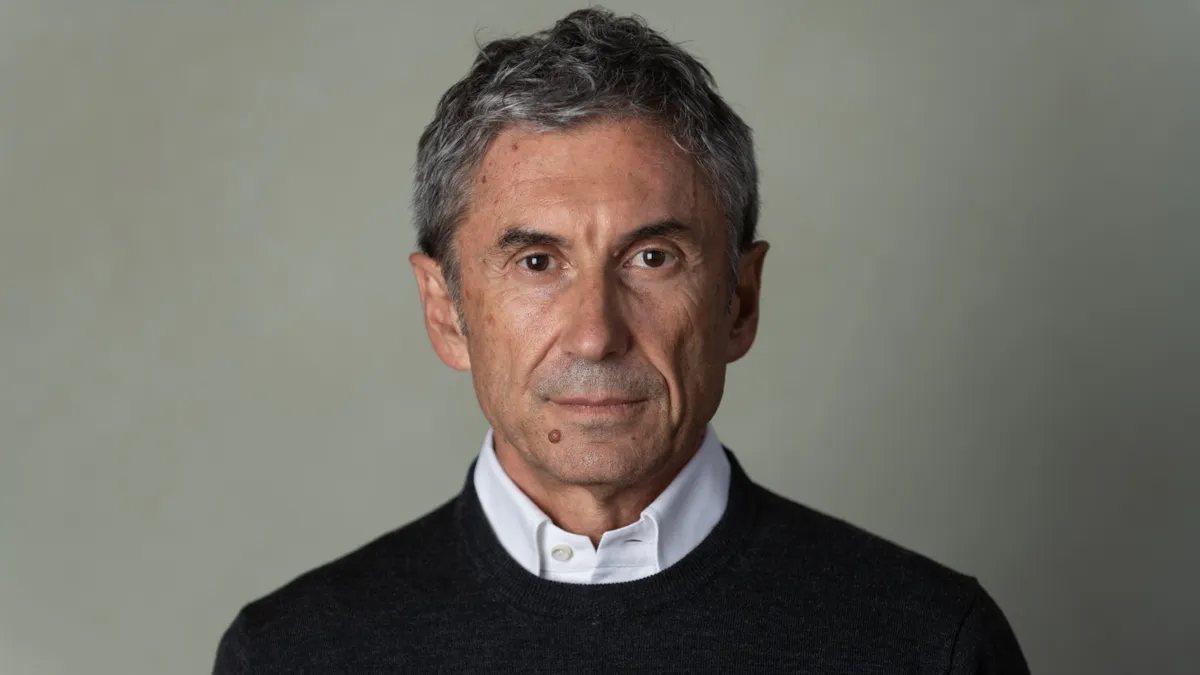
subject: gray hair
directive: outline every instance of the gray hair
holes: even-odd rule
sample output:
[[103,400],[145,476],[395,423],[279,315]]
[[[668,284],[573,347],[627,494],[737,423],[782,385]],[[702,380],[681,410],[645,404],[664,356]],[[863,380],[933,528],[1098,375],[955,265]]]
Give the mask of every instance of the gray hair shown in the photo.
[[482,45],[468,74],[447,90],[438,103],[433,121],[426,127],[419,140],[412,202],[420,250],[441,264],[448,288],[462,319],[458,263],[453,237],[467,210],[473,177],[490,143],[506,128],[515,125],[538,131],[560,130],[604,118],[636,117],[661,126],[679,147],[691,155],[709,182],[727,223],[727,257],[732,281],[737,282],[740,253],[754,242],[759,206],[757,175],[751,129],[718,94],[710,71],[695,58],[651,28],[639,16],[619,17],[600,7],[574,11],[548,29],[528,36],[495,40]]

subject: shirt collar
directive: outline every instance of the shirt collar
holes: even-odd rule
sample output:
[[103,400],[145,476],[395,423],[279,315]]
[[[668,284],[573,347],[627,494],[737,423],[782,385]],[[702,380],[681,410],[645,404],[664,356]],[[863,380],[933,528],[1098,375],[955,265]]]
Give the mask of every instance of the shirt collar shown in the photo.
[[[700,448],[668,486],[642,513],[642,517],[653,521],[655,527],[647,530],[657,534],[658,571],[677,563],[705,538],[722,516],[727,504],[731,467],[713,427],[708,424]],[[474,472],[475,488],[485,515],[502,545],[512,558],[532,574],[540,576],[542,571],[541,553],[539,549],[539,529],[553,524],[549,517],[515,484],[501,466],[495,454],[493,430],[488,429]]]
[[700,448],[670,484],[642,513],[657,522],[659,537],[659,569],[666,569],[684,557],[704,539],[720,519],[726,506],[730,481],[731,467],[713,427],[709,424]]
[[538,547],[538,531],[542,524],[551,522],[549,518],[511,479],[500,464],[494,450],[494,430],[488,429],[474,472],[475,488],[487,519],[507,552],[530,573],[536,575],[540,574],[540,559]]

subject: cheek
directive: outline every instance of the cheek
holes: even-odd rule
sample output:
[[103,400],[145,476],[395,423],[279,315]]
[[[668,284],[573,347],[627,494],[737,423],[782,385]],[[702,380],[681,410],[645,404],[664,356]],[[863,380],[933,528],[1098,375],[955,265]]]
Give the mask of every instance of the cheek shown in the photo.
[[710,305],[703,305],[690,308],[684,335],[680,341],[678,359],[684,366],[682,386],[688,388],[694,395],[702,392],[709,382],[716,355],[723,352],[718,326],[714,319],[715,308]]
[[547,299],[513,294],[500,294],[483,299],[479,304],[480,330],[476,332],[472,325],[472,341],[478,343],[482,367],[479,375],[488,377],[492,386],[499,387],[523,386],[528,374],[544,350],[544,342],[553,332],[551,328],[552,313]]
[[665,290],[661,293],[645,293],[637,296],[631,308],[631,315],[638,317],[636,331],[639,343],[649,359],[667,380],[673,391],[673,396],[690,395],[703,384],[713,346],[712,312],[703,299],[705,294],[698,288],[684,287]]

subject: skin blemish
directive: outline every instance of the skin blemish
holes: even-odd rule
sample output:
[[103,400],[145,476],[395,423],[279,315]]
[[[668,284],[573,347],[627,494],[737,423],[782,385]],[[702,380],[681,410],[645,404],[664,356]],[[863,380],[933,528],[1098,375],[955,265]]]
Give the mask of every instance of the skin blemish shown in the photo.
[[551,443],[559,443],[561,440],[561,432],[557,429],[553,429],[548,433],[548,438]]
[[487,178],[486,174],[482,175],[481,176],[480,181],[483,185],[487,183]]

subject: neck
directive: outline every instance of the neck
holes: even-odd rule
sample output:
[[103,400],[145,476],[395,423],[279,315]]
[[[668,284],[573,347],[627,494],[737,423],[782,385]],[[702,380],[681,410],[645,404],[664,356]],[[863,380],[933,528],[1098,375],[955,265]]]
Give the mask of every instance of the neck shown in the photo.
[[557,526],[565,531],[587,536],[596,547],[604,533],[634,523],[640,519],[642,511],[660,495],[699,449],[703,436],[692,445],[689,452],[674,453],[662,467],[650,475],[629,484],[573,484],[558,480],[539,467],[530,464],[520,451],[494,433],[493,440],[496,456],[502,468],[522,492],[528,496]]

